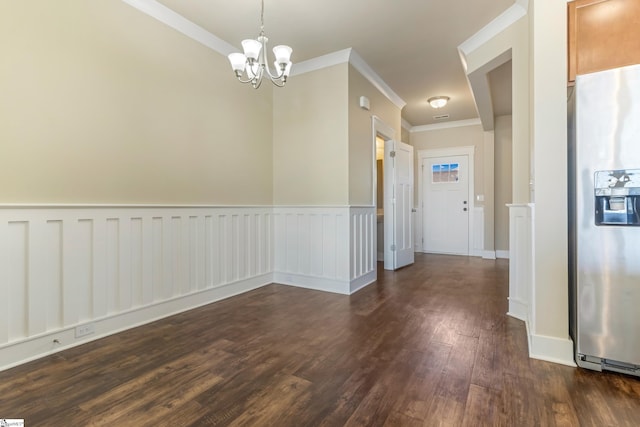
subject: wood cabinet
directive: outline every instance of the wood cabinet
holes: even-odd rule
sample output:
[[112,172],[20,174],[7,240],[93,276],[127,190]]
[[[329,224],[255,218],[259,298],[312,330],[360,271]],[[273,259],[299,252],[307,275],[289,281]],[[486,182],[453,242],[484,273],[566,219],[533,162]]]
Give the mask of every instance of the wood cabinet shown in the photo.
[[575,81],[576,75],[583,74],[640,63],[640,0],[576,0],[568,3],[568,78],[570,82]]

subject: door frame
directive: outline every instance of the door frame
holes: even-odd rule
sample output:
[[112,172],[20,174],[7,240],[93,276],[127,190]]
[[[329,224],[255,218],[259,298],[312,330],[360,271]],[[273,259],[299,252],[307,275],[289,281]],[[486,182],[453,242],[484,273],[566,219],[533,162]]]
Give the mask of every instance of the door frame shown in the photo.
[[[384,185],[384,180],[385,168],[383,163],[383,182],[378,184],[377,177],[376,150],[376,138],[379,134],[385,141],[396,139],[396,130],[390,126],[381,119],[375,115],[372,115],[372,136],[371,140],[372,152],[372,194],[373,208],[377,216],[377,193],[378,185]],[[377,254],[377,222],[376,227],[372,230],[373,236],[372,242]],[[389,238],[386,234],[386,224],[384,227],[385,241]],[[374,265],[376,274],[377,276],[377,256]]]
[[464,155],[468,156],[469,213],[468,218],[468,256],[473,255],[474,218],[475,198],[475,146],[461,146],[448,148],[420,150],[417,152],[418,172],[419,179],[418,186],[418,213],[415,226],[415,239],[420,242],[420,252],[424,252],[423,235],[424,237],[424,226],[423,222],[424,216],[424,194],[423,181],[425,172],[423,166],[424,159],[432,158],[454,156]]

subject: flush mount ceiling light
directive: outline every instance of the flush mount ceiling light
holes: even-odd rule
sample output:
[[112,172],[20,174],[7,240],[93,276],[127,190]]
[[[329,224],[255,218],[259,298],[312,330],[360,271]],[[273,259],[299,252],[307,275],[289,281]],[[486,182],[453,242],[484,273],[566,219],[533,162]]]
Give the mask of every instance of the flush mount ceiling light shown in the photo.
[[432,106],[431,107],[436,109],[444,107],[448,102],[450,98],[446,96],[435,96],[437,97],[432,97],[428,99],[428,103]]
[[252,87],[257,89],[261,85],[263,77],[267,75],[274,85],[281,87],[285,85],[292,65],[290,58],[292,51],[291,47],[284,45],[275,46],[273,50],[275,57],[275,72],[272,73],[267,62],[267,53],[266,51],[268,39],[265,34],[264,29],[264,0],[261,0],[261,24],[259,36],[255,39],[247,39],[242,41],[244,53],[233,53],[228,56],[229,60],[238,80],[243,83],[251,83]]

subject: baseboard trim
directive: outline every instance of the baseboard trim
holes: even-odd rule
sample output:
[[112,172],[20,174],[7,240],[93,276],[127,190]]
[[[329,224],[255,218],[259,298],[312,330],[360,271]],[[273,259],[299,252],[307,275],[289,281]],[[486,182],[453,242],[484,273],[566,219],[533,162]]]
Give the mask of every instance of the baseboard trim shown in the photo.
[[574,360],[574,346],[573,341],[569,338],[564,339],[560,338],[542,335],[532,334],[529,323],[527,313],[527,305],[523,302],[517,299],[509,298],[509,310],[508,315],[524,322],[525,324],[528,345],[529,357],[535,359],[551,362],[573,367],[577,366]]
[[510,259],[510,255],[509,250],[496,250],[496,258],[501,259]]
[[484,259],[495,260],[496,258],[496,252],[494,251],[490,251],[486,250],[482,252],[482,258]]
[[322,277],[304,275],[285,272],[273,272],[273,282],[296,287],[348,295],[350,294],[350,282],[346,280],[330,279]]
[[483,257],[483,254],[484,250],[482,249],[473,249],[469,251],[469,256],[479,257]]
[[4,370],[71,348],[130,329],[228,298],[259,288],[272,283],[272,273],[265,274],[184,295],[178,297],[113,315],[97,319],[93,319],[85,323],[92,323],[95,327],[95,333],[90,335],[78,338],[75,337],[75,328],[81,324],[49,332],[10,343],[0,348],[0,371]]
[[529,341],[529,356],[532,358],[560,364],[573,367],[577,366],[574,360],[574,347],[572,339],[560,339],[562,338],[531,334]]
[[508,300],[509,304],[509,308],[507,314],[508,315],[515,318],[526,322],[527,320],[528,307],[526,303],[516,298],[509,297]]
[[358,278],[351,280],[350,285],[350,295],[362,289],[372,283],[376,281],[377,277],[377,272],[374,270]]

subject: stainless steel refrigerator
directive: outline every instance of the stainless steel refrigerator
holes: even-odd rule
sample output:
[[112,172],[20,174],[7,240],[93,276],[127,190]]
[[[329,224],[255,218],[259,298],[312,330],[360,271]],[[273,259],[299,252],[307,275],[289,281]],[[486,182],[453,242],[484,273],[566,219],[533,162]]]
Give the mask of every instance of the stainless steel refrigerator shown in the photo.
[[574,340],[576,361],[579,366],[600,371],[609,370],[640,376],[640,64],[621,68],[579,76],[569,103],[570,222],[571,302],[571,332]]

